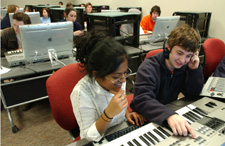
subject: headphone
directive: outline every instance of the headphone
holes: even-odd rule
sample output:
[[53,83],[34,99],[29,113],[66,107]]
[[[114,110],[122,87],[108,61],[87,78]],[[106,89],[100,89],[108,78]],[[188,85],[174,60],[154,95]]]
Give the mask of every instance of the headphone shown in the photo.
[[166,48],[168,38],[164,40],[163,47],[163,53],[165,58],[168,59],[169,59],[169,54],[170,52],[167,47]]

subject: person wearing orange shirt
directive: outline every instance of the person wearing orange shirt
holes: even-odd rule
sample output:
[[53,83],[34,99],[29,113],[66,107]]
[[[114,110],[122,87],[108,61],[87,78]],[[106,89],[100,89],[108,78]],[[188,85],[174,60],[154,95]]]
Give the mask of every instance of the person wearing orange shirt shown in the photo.
[[144,32],[144,33],[148,33],[149,31],[153,31],[156,19],[156,18],[160,16],[161,12],[160,7],[156,5],[152,7],[150,13],[150,14],[143,17],[140,23],[140,25],[142,28]]

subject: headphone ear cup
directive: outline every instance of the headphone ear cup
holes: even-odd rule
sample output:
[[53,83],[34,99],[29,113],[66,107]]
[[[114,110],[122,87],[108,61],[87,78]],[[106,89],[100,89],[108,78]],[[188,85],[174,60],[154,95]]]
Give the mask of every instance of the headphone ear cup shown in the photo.
[[164,40],[163,49],[163,53],[165,58],[168,59],[169,59],[169,53],[170,53],[167,47],[166,48],[167,40],[168,39]]

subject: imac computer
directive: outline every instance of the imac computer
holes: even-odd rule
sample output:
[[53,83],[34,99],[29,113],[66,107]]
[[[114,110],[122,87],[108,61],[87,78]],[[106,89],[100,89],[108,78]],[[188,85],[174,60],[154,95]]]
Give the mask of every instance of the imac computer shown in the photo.
[[155,25],[151,36],[150,37],[150,44],[156,43],[159,42],[163,42],[169,35],[171,31],[175,28],[176,28],[177,25],[180,18],[180,16],[169,16],[165,17],[157,17]]
[[24,56],[25,61],[29,63],[31,63],[49,60],[49,50],[54,51],[54,53],[56,53],[58,58],[65,58],[72,57],[73,41],[73,26],[72,22],[57,22],[59,23],[39,24],[23,25],[19,27],[22,40],[22,45]]
[[[40,20],[40,13],[38,12],[26,12],[26,14],[30,17],[31,21],[31,24],[40,24],[41,23]],[[12,27],[13,25],[13,17],[14,13],[9,13],[10,23]]]

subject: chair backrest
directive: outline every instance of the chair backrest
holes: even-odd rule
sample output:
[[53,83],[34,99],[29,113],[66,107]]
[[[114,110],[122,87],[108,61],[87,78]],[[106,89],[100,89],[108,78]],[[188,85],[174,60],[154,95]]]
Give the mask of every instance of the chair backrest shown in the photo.
[[217,66],[222,59],[225,55],[225,45],[223,41],[219,39],[215,38],[209,38],[203,43],[204,57],[204,76],[207,77],[211,75],[215,70]]
[[74,63],[61,68],[54,73],[47,79],[46,83],[46,87],[49,99],[53,117],[58,124],[59,125],[64,129],[69,131],[75,128],[79,127],[73,112],[72,105],[70,99],[70,95],[74,87],[80,79],[86,75],[86,71],[81,67],[80,68],[80,63]]
[[157,50],[152,50],[147,53],[145,59],[151,56],[153,56],[163,51],[163,49],[155,49]]

